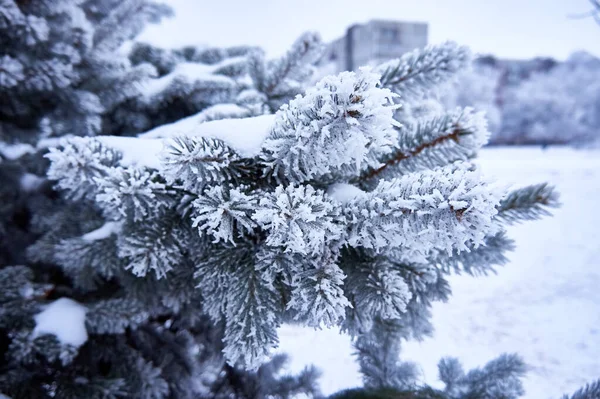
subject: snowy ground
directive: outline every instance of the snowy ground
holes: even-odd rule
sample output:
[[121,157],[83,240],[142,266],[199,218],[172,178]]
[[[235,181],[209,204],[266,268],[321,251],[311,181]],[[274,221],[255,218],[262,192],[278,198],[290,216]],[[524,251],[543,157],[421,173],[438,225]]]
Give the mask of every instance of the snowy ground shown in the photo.
[[[495,276],[476,278],[457,276],[450,279],[454,294],[448,303],[437,304],[433,310],[434,336],[421,343],[407,343],[403,352],[403,359],[416,361],[421,365],[424,380],[431,384],[437,384],[437,361],[444,356],[457,356],[467,368],[478,366],[504,352],[517,352],[524,357],[530,368],[525,384],[526,398],[537,399],[556,398],[600,377],[600,228],[600,151],[579,151],[567,149],[551,149],[547,151],[529,148],[483,150],[480,161],[488,175],[493,175],[503,182],[513,182],[519,185],[547,181],[557,186],[561,194],[562,208],[555,211],[554,217],[513,227],[508,231],[517,242],[517,249],[510,257],[512,261]],[[348,338],[333,331],[316,331],[294,327],[285,327],[280,330],[281,350],[292,356],[291,369],[295,371],[312,362],[324,372],[321,385],[326,394],[345,388],[360,385],[360,377]]]

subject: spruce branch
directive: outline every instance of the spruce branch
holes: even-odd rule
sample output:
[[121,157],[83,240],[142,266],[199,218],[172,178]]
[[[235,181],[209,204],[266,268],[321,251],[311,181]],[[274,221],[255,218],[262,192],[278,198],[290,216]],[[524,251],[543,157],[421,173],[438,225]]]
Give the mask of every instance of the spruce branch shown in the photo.
[[465,398],[497,398],[516,399],[520,397],[524,394],[522,379],[527,370],[527,366],[521,357],[515,354],[504,354],[487,363],[484,367],[471,370],[459,381]]
[[497,218],[507,223],[511,224],[527,220],[534,220],[551,214],[547,208],[556,208],[560,206],[558,193],[553,186],[551,186],[546,183],[532,185],[515,190],[509,193],[499,204]]
[[139,34],[147,22],[158,23],[162,17],[171,16],[173,12],[171,8],[164,4],[156,3],[146,0],[132,0],[130,1],[122,2],[112,9],[99,21],[93,36],[93,46],[97,51],[105,53],[112,51],[119,47],[123,42],[134,37]]
[[374,190],[352,200],[345,207],[349,228],[348,244],[352,246],[362,246],[379,252],[395,248],[402,249],[404,258],[417,262],[426,262],[426,258],[430,251],[435,250],[451,252],[455,250],[468,250],[467,244],[481,245],[485,236],[495,229],[493,221],[499,199],[499,193],[492,189],[482,180],[478,170],[470,170],[468,164],[457,164],[438,169],[409,174],[387,181],[381,180]]
[[236,282],[231,285],[227,295],[225,335],[223,341],[225,345],[224,352],[226,358],[231,366],[239,362],[246,370],[257,370],[267,357],[272,349],[278,345],[277,329],[281,323],[281,315],[283,307],[277,292],[270,284],[262,279],[259,272],[254,267],[242,267],[235,268],[235,274],[230,277]]
[[468,250],[459,252],[453,251],[450,255],[441,251],[430,257],[429,263],[435,266],[445,274],[453,272],[459,274],[463,272],[474,276],[487,275],[495,272],[494,266],[501,266],[509,262],[506,253],[515,249],[514,241],[506,236],[503,231],[493,235],[487,236],[482,244],[476,247],[470,245]]
[[235,245],[235,239],[241,238],[245,235],[252,235],[253,231],[257,225],[252,217],[252,213],[255,209],[258,201],[255,195],[248,195],[243,192],[243,187],[229,189],[228,187],[218,186],[212,186],[196,199],[192,202],[193,209],[192,213],[193,227],[197,227],[200,234],[205,232],[213,237],[215,243],[220,241],[229,242]]
[[[586,385],[578,390],[570,396],[565,394],[561,399],[595,399],[600,398],[600,379],[594,382]],[[599,7],[600,10],[600,4]]]
[[50,166],[47,173],[49,179],[57,181],[57,187],[65,191],[70,200],[93,199],[98,191],[96,180],[107,175],[109,169],[116,167],[122,158],[121,153],[103,145],[100,141],[81,138],[73,138],[65,142],[58,148],[51,148],[45,157],[50,160]]
[[273,95],[277,88],[282,84],[284,80],[294,76],[293,75],[299,73],[301,68],[312,61],[317,58],[323,48],[319,34],[312,32],[306,32],[297,39],[285,55],[279,59],[271,61],[268,66],[270,73],[267,77],[266,85],[263,90],[268,96]]
[[205,250],[200,253],[195,260],[195,266],[194,279],[199,290],[203,298],[203,312],[209,316],[213,322],[218,322],[223,320],[226,314],[227,300],[227,294],[236,282],[234,278],[237,267],[254,267],[254,262],[253,253],[254,249],[247,244],[235,246],[225,243],[219,243],[213,245],[207,246]]
[[405,54],[399,59],[389,61],[379,66],[376,70],[381,73],[381,86],[390,89],[394,92],[401,95],[404,100],[414,97],[421,97],[433,89],[438,89],[441,84],[447,82],[459,72],[465,69],[471,61],[471,53],[467,48],[452,42],[447,42],[440,45],[430,45],[421,50],[415,50]]
[[261,173],[251,159],[241,157],[236,151],[220,140],[201,137],[179,137],[174,139],[163,153],[162,163],[163,167],[163,173],[169,182],[181,181],[185,189],[194,191],[208,183],[215,184],[227,182],[238,183],[242,181],[257,180]]
[[168,272],[181,263],[183,259],[185,244],[189,238],[187,236],[188,231],[181,225],[185,226],[180,217],[172,209],[155,218],[137,222],[129,222],[124,225],[122,234],[119,235],[117,243],[118,249],[118,256],[125,259],[127,263],[125,269],[140,277],[146,276],[150,271],[154,272],[156,279],[166,278]]
[[445,384],[445,392],[452,396],[458,396],[461,388],[460,383],[465,375],[464,369],[457,358],[442,358],[438,363],[438,372],[439,380]]
[[361,251],[351,250],[344,250],[340,262],[341,266],[348,276],[345,285],[345,294],[352,302],[355,315],[360,322],[362,330],[368,330],[371,326],[372,320],[376,318],[389,319],[401,319],[406,311],[406,307],[412,296],[411,291],[403,276],[393,263],[383,256],[368,256]]
[[312,64],[322,52],[323,47],[319,34],[312,32],[306,32],[297,39],[286,54],[275,60],[266,61],[263,52],[256,51],[249,57],[248,72],[269,111],[272,113],[303,90],[303,86],[300,82],[305,81],[312,73]]
[[354,179],[355,182],[367,182],[372,179],[385,177],[389,175],[413,172],[425,169],[432,169],[462,160],[467,160],[475,156],[478,150],[487,142],[489,135],[484,113],[476,112],[471,108],[467,107],[463,109],[459,108],[444,115],[428,120],[419,120],[416,124],[398,127],[398,144],[392,153],[387,155],[380,161],[380,165],[363,171],[359,177]]
[[[55,253],[54,257],[66,274],[70,276],[75,287],[83,292],[92,291],[100,287],[104,281],[115,277],[126,265],[123,259],[118,258],[117,254],[116,239],[113,235],[105,238],[93,240],[87,240],[80,237],[63,240],[55,246]],[[74,252],[79,255],[74,257]]]
[[93,334],[115,334],[124,333],[127,328],[135,328],[147,320],[150,316],[144,306],[134,299],[122,298],[115,298],[96,302],[88,306],[85,323],[88,331]]
[[324,78],[302,96],[298,96],[275,114],[275,121],[270,133],[263,145],[263,152],[261,156],[267,174],[271,174],[280,182],[289,181],[299,183],[320,178],[335,172],[342,172],[346,169],[355,169],[354,175],[361,167],[368,166],[375,159],[391,151],[397,136],[392,126],[397,125],[393,117],[394,107],[391,103],[391,91],[378,87],[378,75],[371,72],[363,70],[358,72],[344,72],[338,75]]
[[97,187],[96,201],[100,206],[107,216],[115,218],[124,218],[135,221],[141,221],[148,218],[156,217],[162,211],[173,205],[173,197],[167,194],[163,178],[157,172],[130,167],[113,167],[105,170],[105,175],[94,179]]
[[327,197],[323,191],[314,189],[311,185],[302,186],[290,185],[286,187],[280,185],[271,193],[261,198],[252,218],[267,234],[265,241],[266,245],[282,249],[287,252],[309,255],[317,255],[341,240],[343,236],[344,228],[340,220],[340,208]]
[[308,326],[319,328],[324,326],[329,328],[338,325],[345,315],[345,309],[351,305],[342,291],[342,286],[345,276],[342,270],[330,259],[321,259],[316,262],[315,266],[300,273],[291,294],[291,298],[287,305],[287,309],[295,312],[295,319],[304,323]]
[[399,320],[388,320],[376,318],[371,329],[360,334],[355,341],[354,346],[365,388],[373,389],[390,388],[407,390],[415,388],[418,372],[415,364],[401,361],[398,356],[401,350],[401,341],[403,337],[403,322]]

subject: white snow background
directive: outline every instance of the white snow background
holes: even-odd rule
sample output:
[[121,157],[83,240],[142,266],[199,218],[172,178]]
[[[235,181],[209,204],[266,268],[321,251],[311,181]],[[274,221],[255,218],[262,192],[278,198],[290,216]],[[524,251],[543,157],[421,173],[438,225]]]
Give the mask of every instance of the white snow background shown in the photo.
[[[519,186],[547,181],[557,187],[561,196],[562,207],[553,211],[554,216],[510,227],[509,234],[516,242],[517,249],[509,255],[511,262],[498,270],[498,274],[485,277],[454,276],[449,279],[454,294],[447,303],[436,303],[433,309],[434,336],[422,342],[409,342],[404,345],[402,359],[415,361],[421,367],[423,380],[435,386],[440,386],[437,380],[437,362],[444,356],[458,357],[466,369],[480,366],[504,352],[515,352],[523,356],[530,368],[525,381],[526,399],[560,398],[563,393],[571,393],[583,385],[600,378],[600,151],[553,148],[546,150],[516,147],[483,149],[479,161],[485,174],[495,177],[499,183],[514,183]],[[324,394],[361,385],[361,379],[349,339],[335,330],[316,331],[309,328],[285,326],[280,329],[280,350],[291,355],[290,370],[297,371],[311,363],[322,370],[321,387]]]

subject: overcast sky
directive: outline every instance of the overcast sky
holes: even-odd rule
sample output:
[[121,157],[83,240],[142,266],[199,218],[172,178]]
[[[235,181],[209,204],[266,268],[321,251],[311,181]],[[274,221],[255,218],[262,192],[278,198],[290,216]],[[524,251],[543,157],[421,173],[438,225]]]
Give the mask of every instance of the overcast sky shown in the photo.
[[469,46],[476,52],[489,53],[508,58],[529,58],[535,56],[551,56],[563,59],[576,50],[585,50],[600,57],[600,27],[591,18],[577,19],[570,17],[590,10],[589,0],[162,0],[174,6],[176,15],[159,26],[150,26],[139,39],[162,46],[173,47],[189,44],[204,44],[222,46],[245,44],[258,45],[266,49],[271,56],[283,53],[294,39],[306,30],[317,30],[326,42],[342,36],[347,26],[373,19],[385,19],[429,22],[430,43],[436,43],[450,39]]

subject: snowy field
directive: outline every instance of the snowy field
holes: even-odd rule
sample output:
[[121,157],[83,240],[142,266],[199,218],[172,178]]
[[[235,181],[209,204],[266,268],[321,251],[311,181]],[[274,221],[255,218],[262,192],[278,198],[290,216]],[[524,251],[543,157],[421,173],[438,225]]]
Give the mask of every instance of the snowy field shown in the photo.
[[[437,361],[444,356],[457,356],[467,368],[478,366],[504,352],[518,352],[531,367],[525,382],[526,398],[537,399],[558,398],[600,377],[600,151],[579,151],[568,149],[496,148],[483,150],[480,162],[487,174],[502,182],[510,182],[520,185],[546,181],[557,186],[561,194],[562,208],[554,211],[554,217],[511,227],[509,233],[517,242],[517,250],[510,254],[511,262],[499,270],[498,275],[485,277],[454,276],[450,280],[454,293],[449,302],[436,304],[433,309],[433,321],[436,331],[433,337],[422,342],[407,342],[402,356],[404,360],[414,360],[421,366],[424,381],[437,386]],[[324,394],[361,384],[358,369],[351,354],[352,350],[349,339],[333,330],[323,331],[286,326],[280,330],[281,350],[291,355],[291,370],[298,370],[311,362],[323,371],[321,386]]]

